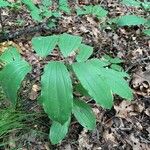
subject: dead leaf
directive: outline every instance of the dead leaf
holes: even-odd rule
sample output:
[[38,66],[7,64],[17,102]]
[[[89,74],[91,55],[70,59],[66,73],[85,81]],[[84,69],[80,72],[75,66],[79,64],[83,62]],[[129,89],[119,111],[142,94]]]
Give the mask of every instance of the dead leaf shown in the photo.
[[29,92],[29,97],[32,101],[33,100],[37,99],[38,95],[38,90],[39,92],[40,88],[38,85],[34,84],[32,87],[32,89],[30,93]]
[[127,101],[123,101],[118,105],[120,106],[116,106],[115,104],[114,108],[116,111],[116,117],[118,117],[125,118],[125,119],[129,117],[129,113],[132,112],[133,112],[134,109],[132,104],[130,104],[132,103]]
[[89,138],[87,134],[87,130],[85,129],[84,129],[79,136],[78,143],[79,141],[79,150],[82,150],[86,148],[87,150],[91,150],[91,149],[93,145],[89,143]]

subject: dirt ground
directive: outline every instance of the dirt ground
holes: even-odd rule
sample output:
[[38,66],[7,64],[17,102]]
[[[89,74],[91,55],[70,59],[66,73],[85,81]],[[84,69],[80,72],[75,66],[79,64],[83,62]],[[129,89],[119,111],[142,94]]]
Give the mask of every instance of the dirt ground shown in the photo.
[[[18,149],[17,145],[22,144],[22,150],[47,150],[51,149],[58,150],[128,150],[150,150],[150,74],[150,38],[141,34],[142,26],[126,27],[112,28],[108,26],[103,27],[102,23],[94,17],[89,15],[81,16],[77,16],[75,12],[70,15],[64,14],[61,19],[58,20],[58,23],[54,30],[42,30],[30,34],[26,34],[5,43],[6,45],[12,42],[21,48],[23,57],[34,67],[31,77],[27,84],[23,88],[24,92],[20,94],[24,100],[24,109],[35,111],[43,111],[37,104],[36,99],[38,97],[38,93],[40,89],[36,92],[29,88],[33,79],[35,80],[34,85],[39,86],[40,70],[42,67],[39,59],[32,49],[31,44],[31,39],[33,36],[44,35],[59,34],[65,32],[76,35],[82,36],[84,43],[94,47],[94,53],[92,57],[100,58],[102,55],[107,54],[113,57],[119,57],[125,61],[121,64],[124,69],[130,76],[129,84],[133,90],[134,96],[134,100],[130,102],[124,101],[119,97],[115,96],[115,102],[114,107],[110,110],[105,110],[95,104],[96,103],[91,104],[92,107],[97,119],[97,125],[95,131],[87,131],[73,119],[68,134],[61,144],[55,145],[50,145],[48,138],[48,127],[50,123],[46,116],[39,118],[40,123],[33,124],[39,126],[36,128],[46,133],[42,135],[34,135],[30,132],[21,136],[20,140],[16,142],[15,147],[13,144],[14,149]],[[80,1],[83,5],[94,4],[99,4],[109,11],[109,18],[125,14],[129,13],[128,12],[146,17],[150,15],[149,13],[145,13],[142,9],[130,7],[121,4],[119,0],[86,0]],[[6,9],[2,10],[5,27],[9,32],[37,25],[32,20],[29,14],[24,7],[24,11],[17,13],[13,13],[9,10]],[[15,17],[20,18],[24,18],[25,24],[19,27],[15,23]],[[73,10],[78,3],[71,1],[69,4]],[[50,59],[55,59],[59,60],[57,53]],[[5,149],[11,149],[10,147]]]

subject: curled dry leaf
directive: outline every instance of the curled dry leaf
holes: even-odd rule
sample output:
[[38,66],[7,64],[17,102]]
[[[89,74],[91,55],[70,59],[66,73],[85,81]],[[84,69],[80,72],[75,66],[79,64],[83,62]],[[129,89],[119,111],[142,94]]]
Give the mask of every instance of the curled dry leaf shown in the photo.
[[148,144],[142,143],[140,141],[137,137],[136,138],[134,134],[131,134],[129,138],[130,143],[129,141],[130,145],[131,144],[133,150],[149,150],[149,148]]
[[85,149],[90,150],[91,149],[93,145],[91,144],[90,143],[89,138],[87,132],[87,131],[88,130],[84,129],[79,136],[78,143],[79,141],[79,149],[83,149],[87,148]]
[[29,95],[29,97],[32,101],[33,100],[37,99],[38,95],[38,90],[39,92],[40,88],[38,85],[34,84],[32,87],[31,91]]
[[133,76],[133,80],[132,81],[133,85],[135,88],[139,86],[143,83],[146,82],[145,85],[147,82],[148,85],[146,86],[150,87],[150,65],[149,65],[145,68],[147,68],[146,71],[142,71],[141,69],[136,72]]
[[123,101],[118,105],[120,106],[114,106],[114,108],[116,111],[116,117],[127,118],[129,118],[131,112],[134,112],[134,109],[132,104],[130,104],[132,103],[127,101]]
[[104,139],[108,142],[109,140],[111,142],[113,147],[117,146],[117,142],[115,136],[113,132],[109,133],[108,129],[107,131],[106,129],[105,132],[103,134]]

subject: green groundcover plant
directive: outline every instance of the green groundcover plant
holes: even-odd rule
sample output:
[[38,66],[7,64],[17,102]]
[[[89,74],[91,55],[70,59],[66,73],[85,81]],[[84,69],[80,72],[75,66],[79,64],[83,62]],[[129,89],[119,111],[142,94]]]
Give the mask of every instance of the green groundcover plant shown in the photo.
[[[42,20],[47,19],[51,17],[59,17],[61,16],[61,12],[64,12],[68,14],[71,13],[70,6],[69,8],[68,1],[66,0],[59,0],[58,5],[58,6],[57,10],[53,10],[52,12],[52,4],[53,4],[52,0],[42,0],[41,3],[42,4],[35,4],[33,0],[19,0],[14,2],[10,2],[6,0],[1,0],[0,3],[0,8],[7,8],[5,7],[16,9],[21,9],[21,6],[24,5],[25,5],[27,9],[30,13],[31,16],[34,21],[39,22],[44,21]],[[52,19],[51,20],[52,22]]]
[[[125,79],[129,76],[124,72],[118,66],[123,61],[118,58],[112,58],[108,56],[105,56],[101,59],[93,58],[89,59],[93,52],[93,48],[83,43],[82,42],[82,37],[68,34],[64,33],[59,35],[46,36],[34,37],[32,40],[32,46],[36,53],[44,60],[56,47],[60,50],[61,54],[64,58],[62,61],[50,61],[45,65],[43,73],[41,77],[41,91],[40,95],[38,99],[39,103],[43,106],[44,110],[52,121],[52,124],[50,128],[49,138],[53,144],[59,143],[65,136],[67,134],[69,125],[71,120],[71,115],[73,114],[80,124],[84,127],[90,130],[95,129],[96,125],[96,118],[89,104],[82,100],[82,96],[77,98],[73,93],[77,92],[84,96],[89,97],[95,100],[97,104],[106,109],[110,109],[113,105],[113,95],[116,94],[120,96],[125,99],[130,100],[133,98],[132,91],[129,86]],[[32,68],[30,64],[23,59],[16,48],[10,46],[0,57],[0,59],[3,63],[3,68],[0,72],[0,85],[2,86],[7,98],[11,101],[14,106],[16,106],[18,97],[18,91],[20,87],[22,82],[27,74],[31,72]],[[76,54],[74,60],[67,63],[67,58],[71,58],[74,53]]]
[[[141,25],[145,27],[144,28],[143,33],[148,36],[150,36],[150,18],[148,15],[146,18],[132,14],[128,14],[126,15],[120,16],[110,20],[110,22],[112,22],[119,26],[137,26]],[[149,2],[146,0],[143,1],[145,2],[142,2],[138,0],[123,0],[122,2],[123,4],[131,7],[142,8],[145,12],[146,14],[146,11],[149,15],[150,9],[150,2]]]

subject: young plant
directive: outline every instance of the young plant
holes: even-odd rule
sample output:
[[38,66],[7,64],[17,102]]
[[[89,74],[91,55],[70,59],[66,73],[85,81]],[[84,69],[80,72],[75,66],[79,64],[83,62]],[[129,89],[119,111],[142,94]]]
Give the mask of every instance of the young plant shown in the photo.
[[77,15],[90,15],[88,14],[95,16],[99,19],[103,18],[104,16],[105,18],[108,12],[100,6],[98,5],[92,6],[94,5],[86,5],[88,6],[78,7],[76,11],[77,11]]
[[[128,14],[123,16],[117,17],[115,18],[110,21],[118,25],[119,26],[132,26],[143,25],[145,29],[143,31],[144,34],[150,36],[150,18],[147,17],[147,18],[140,17],[136,15],[134,15]],[[147,1],[141,2],[137,0],[123,0],[122,3],[128,6],[136,7],[140,7],[144,9],[144,11],[148,12],[150,9],[150,2]]]
[[72,13],[71,12],[70,8],[68,4],[68,0],[59,0],[59,10],[60,10],[68,14]]
[[140,8],[142,8],[147,11],[149,11],[150,9],[150,2],[149,2],[146,0],[143,1],[145,2],[142,2],[138,0],[122,0],[122,3],[128,6]]
[[[122,71],[117,71],[108,67],[112,64],[110,62],[103,59],[97,59],[95,58],[89,59],[93,51],[93,48],[87,45],[82,43],[82,38],[79,36],[74,36],[69,34],[63,33],[65,34],[58,35],[34,37],[32,40],[32,44],[33,48],[38,55],[44,59],[46,57],[58,46],[61,53],[65,60],[59,61],[52,61],[45,65],[43,73],[41,77],[41,93],[38,99],[39,103],[43,106],[44,110],[52,121],[52,125],[50,129],[49,138],[53,144],[59,143],[65,136],[67,134],[69,125],[71,120],[71,115],[73,114],[80,124],[86,128],[90,130],[94,129],[96,125],[96,120],[93,112],[91,107],[79,97],[75,97],[73,93],[78,92],[82,95],[89,97],[95,100],[97,104],[106,109],[110,109],[113,105],[113,94],[116,94],[130,101],[133,98],[132,91],[128,85],[124,78],[128,75]],[[4,91],[15,107],[17,101],[18,95],[17,93],[26,74],[31,72],[32,67],[26,61],[22,59],[17,49],[13,48],[8,48],[0,57],[0,59],[6,64],[0,72],[0,84],[3,88]],[[72,57],[72,53],[76,53],[75,58],[71,63],[67,63],[67,58]],[[113,60],[118,62],[120,60]]]

